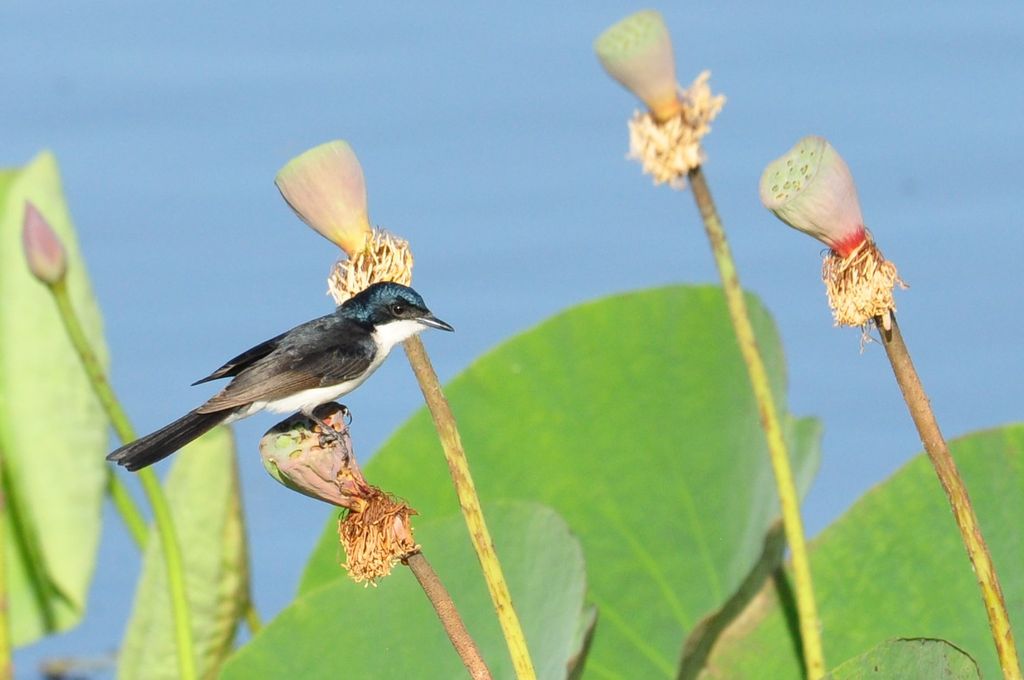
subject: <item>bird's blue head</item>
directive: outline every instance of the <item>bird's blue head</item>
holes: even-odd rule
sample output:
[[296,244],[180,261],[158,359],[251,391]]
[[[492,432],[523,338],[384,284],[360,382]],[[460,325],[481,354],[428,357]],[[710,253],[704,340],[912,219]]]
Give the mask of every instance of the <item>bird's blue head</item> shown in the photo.
[[391,282],[383,282],[372,285],[339,306],[338,312],[370,326],[380,342],[389,346],[401,341],[427,328],[435,328],[448,331],[454,331],[453,327],[435,316],[427,307],[421,296],[412,288]]

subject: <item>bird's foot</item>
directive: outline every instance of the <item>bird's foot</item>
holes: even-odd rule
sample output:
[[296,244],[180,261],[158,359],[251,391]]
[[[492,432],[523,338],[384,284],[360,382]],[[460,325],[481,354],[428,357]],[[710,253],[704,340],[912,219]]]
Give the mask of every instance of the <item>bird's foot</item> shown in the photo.
[[322,419],[312,413],[307,415],[320,427],[319,442],[320,447],[325,447],[330,444],[341,442],[341,433]]
[[320,448],[325,448],[333,444],[340,443],[341,439],[339,434],[335,431],[320,434],[318,443]]

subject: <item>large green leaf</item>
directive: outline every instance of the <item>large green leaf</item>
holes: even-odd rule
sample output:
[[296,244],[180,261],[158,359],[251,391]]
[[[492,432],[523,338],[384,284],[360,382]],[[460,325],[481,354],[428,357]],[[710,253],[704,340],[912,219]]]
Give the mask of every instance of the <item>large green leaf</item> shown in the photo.
[[[867,494],[812,544],[811,563],[818,598],[827,659],[848,659],[884,639],[907,636],[945,639],[971,654],[986,678],[1001,676],[978,587],[944,494],[927,459],[922,454],[884,483]],[[969,435],[950,444],[966,483],[1001,581],[1012,621],[1020,626],[1024,619],[1024,545],[1020,528],[1024,520],[1024,424]],[[725,636],[709,661],[710,678],[801,678],[800,662],[788,618],[794,616],[785,580],[785,607],[778,607],[779,592],[773,582]]]
[[75,626],[83,614],[100,532],[100,512],[106,470],[104,460],[109,438],[107,422],[64,330],[51,295],[28,271],[20,241],[26,200],[34,203],[62,240],[68,259],[67,285],[85,331],[105,366],[107,360],[100,319],[64,200],[56,160],[44,152],[21,170],[0,173],[0,450],[7,507],[4,515],[9,583],[9,601],[14,643],[21,646],[47,633]]
[[[408,569],[399,567],[375,589],[357,585],[346,577],[331,579],[297,599],[226,665],[223,680],[274,680],[356,678],[465,678],[466,672],[423,593]],[[499,503],[488,506],[491,532],[504,549],[504,568],[528,641],[539,679],[561,678],[582,644],[581,629],[588,620],[584,608],[585,577],[582,549],[562,519],[549,508],[528,503]],[[514,674],[492,606],[460,514],[415,522],[417,540],[449,591],[495,678],[511,678]],[[344,570],[334,563],[333,570],[342,575]]]
[[[777,511],[773,481],[757,410],[720,289],[713,287],[674,287],[611,297],[576,307],[509,341],[477,361],[445,389],[458,421],[481,498],[531,498],[556,508],[580,537],[590,569],[589,599],[598,607],[598,621],[584,677],[674,677],[686,635],[704,615],[722,606],[762,554],[765,533]],[[445,461],[428,415],[422,410],[400,429],[366,468],[369,480],[405,498],[428,517],[458,509]],[[783,354],[772,321],[755,297],[747,297],[800,479],[806,484],[817,464],[819,429],[815,421],[791,419],[785,407]],[[330,525],[304,576],[302,593],[337,577],[335,543]]]
[[[230,649],[237,623],[246,604],[248,577],[247,551],[232,437],[228,428],[217,428],[179,452],[166,482],[166,491],[183,557],[198,671],[201,678],[214,678]],[[117,677],[129,680],[173,679],[179,677],[177,651],[164,559],[155,528],[151,528],[133,611],[122,646]]]
[[944,640],[926,639],[898,639],[885,642],[863,654],[842,664],[826,676],[826,680],[981,680],[977,665],[969,655]]

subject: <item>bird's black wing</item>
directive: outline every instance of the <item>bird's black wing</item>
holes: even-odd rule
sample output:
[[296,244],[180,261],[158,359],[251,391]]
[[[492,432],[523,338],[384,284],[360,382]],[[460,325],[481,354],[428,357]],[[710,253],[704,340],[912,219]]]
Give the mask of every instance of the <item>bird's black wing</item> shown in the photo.
[[230,360],[209,375],[191,384],[193,386],[229,376],[236,376],[242,371],[251,366],[257,361],[267,356],[275,350],[282,338],[286,336],[286,332],[253,347]]
[[239,371],[234,379],[221,391],[196,410],[201,414],[235,408],[255,402],[281,399],[302,391],[339,384],[358,377],[364,373],[374,359],[376,347],[371,338],[353,322],[330,315],[305,324],[281,336],[275,348],[268,354],[254,361]]

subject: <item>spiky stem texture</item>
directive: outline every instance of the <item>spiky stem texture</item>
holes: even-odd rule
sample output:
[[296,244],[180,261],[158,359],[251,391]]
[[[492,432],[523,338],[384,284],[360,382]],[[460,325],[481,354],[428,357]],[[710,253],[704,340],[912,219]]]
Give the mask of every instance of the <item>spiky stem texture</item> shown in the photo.
[[1004,677],[1015,680],[1022,679],[1020,665],[1007,609],[998,577],[965,485],[940,429],[931,406],[894,316],[887,331],[884,327],[882,318],[876,319],[876,324],[899,386],[926,452],[945,491],[980,588],[995,646]]
[[779,421],[769,380],[753,329],[736,269],[720,219],[701,167],[689,171],[692,192],[704,224],[721,278],[730,315],[759,409],[761,425],[765,433],[779,497],[784,528],[792,557],[794,585],[806,673],[811,680],[824,676],[825,664],[814,592],[798,495],[782,430]]
[[453,600],[431,565],[420,552],[414,552],[406,557],[404,561],[417,579],[431,603],[452,643],[473,680],[491,680],[492,676],[483,659],[474,641],[466,628]]
[[519,619],[513,607],[511,597],[481,509],[455,419],[421,340],[415,336],[404,342],[405,351],[418,381],[439,436],[473,545],[478,557],[513,663],[518,680],[534,680],[536,676]]

